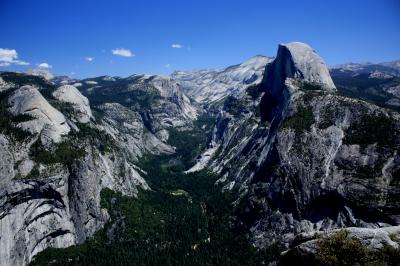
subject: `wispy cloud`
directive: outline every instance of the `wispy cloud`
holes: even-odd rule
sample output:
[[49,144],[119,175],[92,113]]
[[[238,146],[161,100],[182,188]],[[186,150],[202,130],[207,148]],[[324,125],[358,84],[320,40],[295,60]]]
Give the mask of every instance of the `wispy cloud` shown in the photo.
[[172,44],[171,47],[176,49],[180,49],[184,47],[183,45],[179,44]]
[[30,65],[30,63],[24,61],[18,60],[14,60],[16,61],[12,62],[18,65]]
[[131,57],[135,56],[129,49],[119,48],[112,50],[112,54],[115,55],[126,57]]
[[169,63],[165,65],[166,68],[170,68],[171,66]]
[[86,57],[85,60],[89,62],[91,62],[96,58],[92,57]]
[[18,54],[16,50],[14,49],[8,49],[0,48],[0,66],[8,66],[12,64],[21,65],[29,65],[29,63],[21,60],[18,60]]
[[48,69],[52,68],[52,65],[49,64],[44,62],[45,63],[41,63],[37,65],[39,68]]

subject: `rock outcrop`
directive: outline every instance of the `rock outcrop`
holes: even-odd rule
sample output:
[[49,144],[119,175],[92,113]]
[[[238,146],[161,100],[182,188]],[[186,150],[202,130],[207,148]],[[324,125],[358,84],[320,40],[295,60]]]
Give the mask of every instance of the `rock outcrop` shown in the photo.
[[35,87],[27,85],[16,90],[9,98],[9,102],[10,106],[9,111],[14,115],[27,115],[33,118],[30,120],[18,123],[18,126],[24,130],[28,131],[33,134],[40,134],[40,137],[43,144],[48,144],[52,142],[56,143],[61,141],[62,136],[66,135],[70,130],[69,126],[64,115],[52,106],[48,102]]
[[63,85],[55,90],[52,94],[55,98],[61,102],[71,104],[74,111],[74,117],[78,122],[83,123],[88,123],[92,117],[92,112],[89,103],[88,99],[80,93],[78,89],[73,86],[69,85]]
[[330,237],[339,231],[346,230],[349,239],[351,238],[359,240],[364,245],[368,248],[373,250],[377,250],[382,248],[386,245],[395,248],[399,248],[399,244],[391,239],[391,238],[400,234],[400,226],[387,226],[389,227],[375,228],[369,228],[349,227],[345,229],[338,229],[327,231],[318,231],[300,234],[296,236],[296,240],[297,244],[295,246],[291,247],[290,252],[294,251],[302,253],[310,253],[312,254],[316,252],[318,248],[317,243],[321,237]]
[[[154,104],[153,108],[153,112],[156,113],[155,120],[159,120],[164,127],[168,125],[172,125],[173,127],[177,127],[184,126],[187,122],[185,121],[192,121],[196,119],[199,113],[198,108],[191,103],[190,99],[186,96],[178,83],[170,77],[153,76],[149,78],[145,78],[137,79],[137,83],[133,86],[142,86],[146,84],[152,86],[158,90],[161,97],[168,99],[168,101],[164,101],[159,105]],[[171,111],[175,111],[176,109],[176,113],[171,113]]]
[[[333,250],[342,248],[343,243],[347,244],[347,249],[353,249],[349,255],[359,259],[369,259],[366,257],[360,257],[359,253],[362,246],[366,252],[376,253],[387,252],[384,256],[388,256],[392,252],[400,247],[400,243],[398,237],[400,233],[400,226],[387,226],[389,227],[375,228],[371,228],[349,227],[345,229],[338,229],[326,231],[319,231],[304,233],[297,235],[290,248],[282,252],[279,265],[291,265],[295,262],[299,265],[311,265],[315,264],[315,258],[326,252],[327,247]],[[336,256],[340,256],[342,254],[335,254]],[[378,265],[385,265],[384,262]],[[335,252],[340,252],[339,249]]]
[[34,76],[42,77],[43,78],[49,81],[56,77],[55,76],[55,75],[49,71],[48,70],[40,69],[32,69],[27,71],[27,74]]
[[66,247],[77,243],[74,224],[71,220],[71,215],[68,203],[68,175],[65,171],[50,177],[46,177],[46,180],[15,180],[5,185],[0,188],[0,230],[1,234],[0,241],[1,248],[0,253],[1,260],[0,265],[4,266],[13,265],[24,265],[28,263],[35,254],[48,247]]
[[[108,213],[100,207],[100,193],[103,188],[108,188],[121,192],[126,195],[135,196],[139,189],[149,189],[148,185],[139,174],[134,165],[125,158],[124,154],[115,150],[110,153],[102,154],[92,147],[88,146],[85,157],[75,160],[72,165],[54,164],[35,164],[39,169],[38,173],[31,173],[29,178],[16,178],[20,173],[6,169],[2,169],[2,177],[0,191],[0,244],[1,266],[14,265],[26,265],[39,252],[49,247],[62,248],[81,243],[91,236],[108,221]],[[9,156],[17,149],[8,142],[8,144],[0,148],[0,154],[6,154],[7,165],[12,167],[18,163],[16,159]],[[26,157],[26,151],[21,151]]]
[[10,88],[11,85],[4,81],[3,78],[0,77],[0,92],[6,91],[6,90]]
[[97,108],[104,112],[104,118],[102,121],[102,128],[115,139],[124,150],[126,150],[132,159],[138,159],[146,153],[158,154],[167,153],[174,153],[174,149],[146,129],[142,117],[137,113],[118,103],[104,103]]
[[2,158],[0,161],[0,187],[1,187],[6,184],[13,178],[15,174],[14,171],[14,152],[13,150],[8,148],[10,145],[8,140],[5,136],[1,135],[0,136],[0,158]]

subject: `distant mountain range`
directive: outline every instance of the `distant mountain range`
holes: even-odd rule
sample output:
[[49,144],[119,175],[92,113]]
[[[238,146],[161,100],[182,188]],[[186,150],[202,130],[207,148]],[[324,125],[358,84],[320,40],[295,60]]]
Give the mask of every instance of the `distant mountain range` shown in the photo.
[[350,73],[355,74],[370,74],[374,77],[400,76],[400,59],[395,61],[386,62],[380,63],[348,63],[344,64],[336,65],[330,67],[331,71],[339,71],[343,73],[350,74]]

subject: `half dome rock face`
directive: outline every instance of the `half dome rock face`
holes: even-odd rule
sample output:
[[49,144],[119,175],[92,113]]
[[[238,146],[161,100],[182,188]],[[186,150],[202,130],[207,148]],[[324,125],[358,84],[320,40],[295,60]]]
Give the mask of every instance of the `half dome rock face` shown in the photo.
[[328,68],[321,57],[307,44],[299,42],[292,42],[285,44],[280,44],[278,50],[277,56],[273,63],[269,65],[267,65],[264,78],[264,83],[267,91],[269,91],[272,96],[278,97],[287,78],[300,79],[303,81],[317,84],[326,90],[335,91],[336,88],[330,76]]
[[63,85],[53,92],[53,96],[59,101],[72,104],[72,106],[75,112],[75,118],[81,123],[88,123],[92,117],[92,113],[90,108],[89,101],[86,97],[82,95],[76,87],[69,85]]
[[33,134],[41,134],[41,140],[43,144],[47,144],[51,142],[60,142],[62,136],[68,134],[70,130],[70,128],[63,114],[61,113],[51,105],[47,101],[35,87],[27,85],[17,89],[9,99],[9,103],[11,106],[8,110],[14,115],[27,115],[32,117],[32,120],[21,122],[17,125],[21,128]]

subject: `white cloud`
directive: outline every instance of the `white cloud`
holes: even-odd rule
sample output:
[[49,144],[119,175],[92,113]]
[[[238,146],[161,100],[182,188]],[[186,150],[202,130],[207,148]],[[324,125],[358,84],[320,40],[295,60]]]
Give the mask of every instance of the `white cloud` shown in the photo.
[[129,49],[119,48],[112,50],[112,54],[125,57],[131,57],[135,56]]
[[18,60],[18,54],[16,50],[14,49],[6,49],[0,48],[0,66],[8,66],[12,64],[21,65],[29,65],[29,63],[21,60]]
[[166,64],[165,66],[166,68],[170,68],[172,66],[170,64]]
[[12,62],[18,58],[18,57],[17,53],[15,49],[6,49],[0,48],[0,61],[5,62],[11,63]]
[[96,58],[93,57],[86,57],[85,60],[91,62]]
[[45,63],[42,63],[38,64],[38,67],[41,68],[49,69],[52,68],[52,65],[49,64],[44,62]]
[[179,44],[172,44],[171,47],[173,48],[180,49],[184,47],[183,45]]
[[30,65],[30,63],[24,61],[18,60],[14,60],[13,63],[19,65]]

